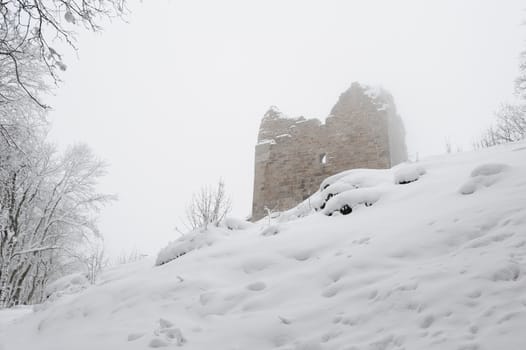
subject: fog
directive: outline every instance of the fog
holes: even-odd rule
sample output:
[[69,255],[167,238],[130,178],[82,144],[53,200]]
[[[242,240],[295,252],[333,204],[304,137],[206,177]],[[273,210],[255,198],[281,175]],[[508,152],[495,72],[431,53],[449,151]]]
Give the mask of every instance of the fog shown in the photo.
[[136,248],[143,253],[153,254],[168,241],[179,237],[175,229],[193,192],[223,177],[232,199],[234,216],[245,217],[251,213],[254,149],[260,119],[270,105],[276,105],[288,115],[324,118],[341,93],[354,81],[381,85],[392,93],[406,127],[410,158],[445,153],[445,139],[449,138],[455,149],[470,150],[472,143],[493,118],[493,112],[501,102],[511,99],[520,50],[524,46],[523,1],[270,1],[260,2],[236,1],[157,1],[129,2],[131,12],[125,24],[114,20],[101,34],[79,33],[79,54],[70,53],[62,83],[48,103],[55,107],[50,114],[53,141],[60,147],[77,142],[87,142],[98,156],[109,163],[108,174],[100,185],[101,190],[118,194],[119,200],[101,212],[100,225],[111,255]]

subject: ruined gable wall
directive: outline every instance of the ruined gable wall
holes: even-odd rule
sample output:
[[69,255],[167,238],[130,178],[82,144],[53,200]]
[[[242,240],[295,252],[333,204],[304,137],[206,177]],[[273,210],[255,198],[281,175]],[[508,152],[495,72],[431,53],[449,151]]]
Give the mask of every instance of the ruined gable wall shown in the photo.
[[[350,89],[343,93],[324,124],[317,119],[293,118],[284,117],[274,106],[266,113],[261,123],[255,155],[255,170],[252,218],[256,220],[266,215],[265,207],[279,211],[288,209],[298,204],[317,190],[320,184],[326,177],[350,168],[388,168],[392,164],[390,150],[392,141],[389,137],[391,124],[396,124],[396,120],[391,122],[390,114],[394,111],[394,106],[385,106],[386,99],[378,100],[367,95],[366,89],[354,82]],[[325,153],[326,163],[321,161]]]

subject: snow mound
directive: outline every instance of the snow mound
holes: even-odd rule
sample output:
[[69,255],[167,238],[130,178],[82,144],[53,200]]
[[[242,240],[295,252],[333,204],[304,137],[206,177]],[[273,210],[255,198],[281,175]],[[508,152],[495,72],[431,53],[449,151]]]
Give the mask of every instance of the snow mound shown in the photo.
[[281,231],[280,230],[279,226],[275,224],[271,224],[263,229],[261,233],[262,236],[272,236],[277,234]]
[[505,164],[497,163],[488,163],[490,164],[485,164],[477,166],[471,173],[471,177],[484,176],[489,176],[498,174],[505,170],[505,169],[509,167]]
[[305,217],[312,214],[319,209],[322,204],[322,198],[319,192],[305,200],[297,206],[289,210],[280,213],[275,217],[278,222],[286,222],[294,220]]
[[343,192],[329,199],[324,208],[323,213],[328,216],[333,215],[336,211],[344,215],[350,214],[357,206],[362,205],[369,207],[378,201],[382,195],[377,189],[365,188],[360,189],[354,189]]
[[[341,193],[348,192],[358,189],[363,189],[354,194],[341,195],[332,205],[335,206],[346,204],[351,207],[361,203],[366,203],[371,204],[378,200],[377,195],[379,190],[362,190],[367,188],[371,189],[373,188],[380,189],[388,185],[392,184],[392,177],[391,170],[355,169],[329,177],[320,184],[320,191],[312,197],[319,198],[317,203],[320,203],[318,208],[323,210],[326,215],[333,213],[336,209],[331,207],[329,210],[325,210],[327,203],[334,197]],[[338,203],[347,201],[350,203]],[[365,196],[368,198],[358,198]]]
[[253,223],[243,220],[231,217],[227,217],[223,222],[224,226],[230,230],[245,230],[251,228],[253,225]]
[[[385,170],[356,169],[328,178],[314,195],[295,208],[242,229],[210,228],[208,233],[194,232],[174,241],[159,254],[160,267],[149,259],[115,268],[101,278],[102,282],[65,298],[59,298],[48,307],[0,328],[0,349],[72,350],[135,350],[151,348],[285,350],[398,350],[407,349],[452,350],[524,350],[526,315],[526,169],[523,152],[513,151],[526,145],[522,142],[469,153],[460,153],[422,160],[417,165],[428,171],[415,184],[400,186],[394,180],[398,171],[410,173],[406,164]],[[459,196],[458,187],[466,181],[475,181],[476,194]],[[353,210],[350,216],[339,212],[345,204]]]
[[345,171],[329,177],[322,182],[320,186],[320,191],[323,191],[336,184],[348,185],[348,189],[351,187],[359,188],[364,187],[372,187],[387,183],[391,183],[392,174],[390,169],[385,170],[377,169],[354,169]]
[[493,185],[500,180],[502,173],[510,167],[506,164],[496,163],[486,163],[488,164],[483,164],[476,167],[471,171],[470,178],[459,189],[459,193],[466,195],[473,194],[478,190],[484,188],[489,187]]
[[212,245],[218,240],[222,232],[220,229],[213,227],[209,227],[207,231],[195,230],[188,233],[176,240],[170,243],[165,247],[159,251],[155,264],[156,265],[162,265],[195,250]]
[[423,175],[427,172],[425,170],[422,166],[415,164],[402,164],[402,165],[396,168],[398,168],[394,173],[394,180],[396,184],[407,184],[416,181]]
[[80,273],[76,273],[74,274],[66,275],[49,284],[44,291],[46,299],[51,300],[55,300],[63,295],[74,294],[79,292],[83,290],[89,286],[89,282],[87,278],[84,274]]

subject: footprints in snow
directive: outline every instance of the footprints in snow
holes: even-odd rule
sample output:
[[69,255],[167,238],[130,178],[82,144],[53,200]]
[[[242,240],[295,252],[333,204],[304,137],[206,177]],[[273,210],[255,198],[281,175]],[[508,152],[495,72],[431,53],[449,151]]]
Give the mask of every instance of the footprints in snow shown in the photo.
[[250,284],[246,286],[246,290],[247,289],[251,291],[261,291],[265,289],[266,288],[266,284],[263,282],[259,281]]
[[291,257],[298,261],[305,261],[309,259],[311,257],[312,253],[310,250],[305,249],[303,250],[299,250],[291,254]]
[[479,290],[475,290],[467,294],[467,298],[468,297],[472,299],[476,299],[479,298],[482,294],[483,293]]
[[363,237],[363,238],[356,240],[352,241],[352,244],[358,245],[362,245],[369,244],[370,240],[370,237]]
[[[175,327],[171,321],[161,318],[160,317],[159,321],[159,326],[153,331],[154,337],[148,342],[148,347],[153,348],[160,348],[167,347],[172,345],[183,346],[187,341],[184,337],[180,329]],[[146,333],[137,332],[135,333],[130,333],[126,339],[130,342],[135,341],[142,338]]]
[[490,279],[495,282],[502,281],[515,281],[519,278],[520,274],[520,268],[518,264],[514,263],[509,263],[508,265],[498,268],[489,275]]
[[273,264],[272,260],[269,259],[264,257],[254,257],[242,263],[241,268],[246,274],[250,274],[262,271],[269,267],[269,266]]
[[427,315],[421,320],[419,326],[421,327],[419,328],[425,329],[429,328],[435,321],[435,317],[432,315]]
[[467,248],[479,248],[487,246],[493,243],[502,242],[514,236],[514,233],[510,232],[504,232],[502,233],[496,234],[489,237],[485,237],[476,239],[471,241],[467,246]]
[[138,339],[144,336],[145,334],[146,333],[138,332],[136,333],[130,333],[127,338],[128,341],[133,341]]
[[340,287],[336,286],[332,286],[328,288],[327,288],[322,294],[323,297],[330,298],[336,295],[337,295],[340,290]]

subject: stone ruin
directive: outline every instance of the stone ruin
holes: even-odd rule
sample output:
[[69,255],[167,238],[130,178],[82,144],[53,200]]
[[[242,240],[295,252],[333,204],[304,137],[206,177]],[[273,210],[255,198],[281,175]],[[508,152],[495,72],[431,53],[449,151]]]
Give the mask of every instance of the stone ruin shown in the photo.
[[267,215],[267,208],[273,211],[282,211],[294,207],[318,190],[321,183],[328,176],[353,168],[389,168],[407,159],[407,153],[403,122],[397,113],[392,94],[381,88],[374,88],[354,82],[348,90],[342,93],[324,123],[317,119],[307,119],[303,117],[291,118],[284,115],[275,107],[271,107],[265,114],[261,122],[255,153],[255,169],[252,214],[252,220],[257,220]]

